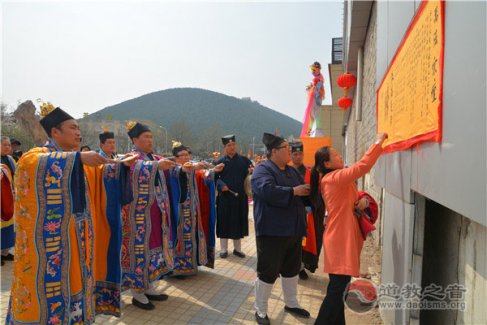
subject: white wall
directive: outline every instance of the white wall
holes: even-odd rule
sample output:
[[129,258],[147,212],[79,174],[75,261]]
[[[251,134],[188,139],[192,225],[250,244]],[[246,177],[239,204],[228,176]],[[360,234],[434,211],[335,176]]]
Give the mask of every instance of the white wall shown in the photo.
[[[458,241],[458,264],[441,266],[446,271],[458,272],[458,281],[469,289],[466,299],[467,312],[458,312],[456,322],[468,324],[486,323],[485,303],[487,296],[487,259],[486,255],[487,241],[487,130],[486,75],[487,5],[485,1],[471,2],[445,1],[445,34],[443,112],[443,140],[441,144],[429,142],[411,150],[387,154],[380,159],[372,173],[374,182],[384,188],[383,231],[382,284],[395,283],[399,285],[412,281],[414,217],[416,207],[412,193],[416,192],[456,212],[467,225],[460,228],[461,234]],[[421,2],[376,1],[377,18],[376,85],[380,85],[381,81]],[[407,310],[381,310],[385,324],[400,324],[410,321]]]
[[[430,142],[420,145],[418,149],[389,154],[382,158],[375,169],[374,175],[379,185],[383,186],[388,192],[407,202],[411,202],[410,189],[415,191],[487,227],[486,184],[487,180],[486,143],[486,8],[486,2],[457,2],[447,1],[445,5],[445,39],[443,105],[443,141],[439,144]],[[379,84],[405,33],[417,9],[417,2],[378,1],[377,6],[377,79]]]
[[[411,270],[409,266],[412,264],[412,254],[404,254],[404,252],[411,252],[413,245],[414,205],[406,204],[401,200],[387,192],[384,197],[383,214],[385,216],[383,222],[383,241],[382,270],[381,283],[385,285],[390,284],[395,284],[401,287],[406,283],[411,283]],[[407,310],[381,310],[382,317],[386,324],[404,324],[407,317]]]

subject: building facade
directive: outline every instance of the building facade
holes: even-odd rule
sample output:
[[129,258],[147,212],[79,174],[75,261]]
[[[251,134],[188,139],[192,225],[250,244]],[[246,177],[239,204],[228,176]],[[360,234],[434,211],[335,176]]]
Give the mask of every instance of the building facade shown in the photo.
[[[487,242],[486,85],[486,2],[467,2],[445,1],[445,41],[444,52],[442,142],[425,142],[411,149],[383,155],[372,172],[358,182],[359,187],[371,193],[381,206],[380,228],[373,234],[382,252],[381,285],[395,285],[400,288],[414,284],[424,289],[437,286],[443,289],[454,284],[466,289],[461,300],[465,302],[465,310],[452,308],[431,310],[410,308],[380,309],[385,324],[487,324],[485,305],[487,298]],[[344,1],[343,70],[355,74],[358,80],[355,90],[350,93],[355,104],[344,115],[344,153],[346,164],[351,164],[358,160],[374,141],[377,127],[376,92],[387,70],[420,6],[422,1]]]

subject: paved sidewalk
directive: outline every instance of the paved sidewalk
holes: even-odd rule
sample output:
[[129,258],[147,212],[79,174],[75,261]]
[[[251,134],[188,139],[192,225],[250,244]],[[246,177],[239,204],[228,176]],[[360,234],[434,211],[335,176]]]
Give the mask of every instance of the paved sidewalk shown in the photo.
[[[250,235],[242,241],[242,248],[247,257],[242,259],[230,254],[227,259],[220,259],[219,254],[219,243],[217,239],[217,256],[214,270],[202,266],[197,275],[180,280],[173,278],[159,281],[158,287],[170,296],[166,302],[155,302],[156,309],[149,311],[144,311],[135,307],[131,304],[131,297],[128,292],[123,295],[123,316],[119,318],[101,315],[97,316],[97,324],[195,324],[255,324],[253,303],[255,298],[254,291],[254,283],[256,276],[256,252],[253,219],[250,215],[249,226]],[[302,306],[310,311],[312,317],[308,319],[298,318],[284,311],[284,305],[279,278],[275,283],[269,303],[269,317],[272,324],[313,324],[323,300],[328,279],[326,275],[318,270],[315,274],[309,273],[310,277],[306,282],[299,279],[298,298]],[[4,324],[10,291],[12,276],[13,262],[7,262],[1,269],[0,324]],[[372,323],[368,317],[351,314],[347,311],[347,322],[355,324],[367,324]],[[228,250],[232,251],[233,247],[230,241]],[[322,268],[322,257],[319,264]]]

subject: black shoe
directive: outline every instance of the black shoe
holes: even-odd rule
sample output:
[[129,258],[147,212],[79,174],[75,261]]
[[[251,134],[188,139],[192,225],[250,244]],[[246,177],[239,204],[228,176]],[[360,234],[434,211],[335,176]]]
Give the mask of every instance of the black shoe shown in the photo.
[[220,257],[224,259],[228,257],[228,252],[221,252],[220,255]]
[[14,260],[14,256],[13,255],[9,253],[10,254],[8,254],[5,256],[2,255],[1,258],[2,260],[7,261],[12,261]]
[[186,278],[186,276],[184,275],[176,275],[172,277],[175,278],[179,280],[185,280]]
[[245,253],[239,252],[236,250],[234,250],[233,253],[234,255],[240,258],[244,258],[247,256],[244,254]]
[[149,302],[145,304],[141,302],[134,298],[132,298],[132,304],[137,307],[141,309],[148,310],[152,310],[156,307],[149,301]]
[[309,278],[309,277],[305,270],[304,269],[300,271],[299,274],[299,278],[302,280],[308,280]]
[[260,317],[256,311],[255,316],[256,322],[260,325],[270,325],[270,321],[267,315],[264,317]]
[[164,301],[168,299],[168,295],[164,294],[155,295],[145,294],[145,295],[149,300],[158,301]]
[[300,317],[307,318],[311,317],[310,316],[310,313],[306,310],[302,308],[293,308],[285,306],[285,311],[286,311]]

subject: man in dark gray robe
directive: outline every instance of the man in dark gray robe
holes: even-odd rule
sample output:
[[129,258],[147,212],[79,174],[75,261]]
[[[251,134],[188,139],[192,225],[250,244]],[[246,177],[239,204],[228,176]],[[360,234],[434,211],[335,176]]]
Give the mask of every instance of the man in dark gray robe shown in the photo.
[[217,228],[216,233],[220,241],[221,250],[220,257],[224,258],[228,257],[228,239],[233,239],[234,248],[233,254],[241,258],[246,257],[241,248],[241,238],[248,236],[248,198],[244,188],[244,183],[247,176],[252,169],[252,164],[249,159],[237,153],[238,148],[234,135],[229,135],[222,138],[222,142],[225,148],[225,155],[215,162],[216,165],[223,163],[225,167],[222,172],[216,175],[216,183],[218,192],[217,203]]

